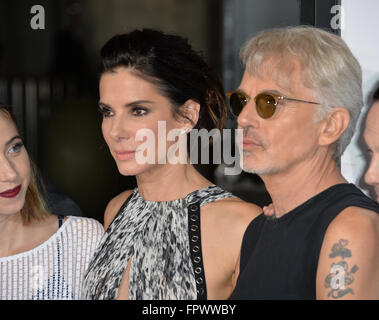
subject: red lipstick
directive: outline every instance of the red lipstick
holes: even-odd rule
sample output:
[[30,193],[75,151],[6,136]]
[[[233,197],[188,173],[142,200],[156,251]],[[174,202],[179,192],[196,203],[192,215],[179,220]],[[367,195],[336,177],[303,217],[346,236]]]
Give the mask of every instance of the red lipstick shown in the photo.
[[16,197],[19,193],[21,189],[21,185],[17,186],[16,188],[7,190],[4,192],[0,193],[0,196],[6,198],[12,198]]

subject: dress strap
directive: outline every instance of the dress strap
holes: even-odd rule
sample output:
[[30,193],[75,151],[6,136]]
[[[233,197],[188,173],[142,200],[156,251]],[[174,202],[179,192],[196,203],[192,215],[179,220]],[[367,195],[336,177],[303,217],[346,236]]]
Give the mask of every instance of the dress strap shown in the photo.
[[200,207],[201,207],[211,202],[227,198],[237,198],[233,194],[215,185],[212,185],[207,187],[193,192],[186,197],[186,200],[188,204],[189,205],[195,202],[200,202]]
[[207,300],[207,295],[206,282],[204,270],[202,252],[201,243],[200,220],[200,202],[196,202],[189,205],[188,210],[188,223],[189,233],[190,253],[194,271],[197,293],[197,300]]
[[212,185],[193,192],[186,197],[188,212],[188,222],[190,250],[190,254],[194,271],[197,293],[197,300],[207,300],[207,293],[206,282],[203,263],[200,221],[200,208],[208,203],[227,198],[231,198],[236,197],[231,193],[226,191],[216,185]]
[[59,228],[62,226],[64,217],[63,215],[58,215]]

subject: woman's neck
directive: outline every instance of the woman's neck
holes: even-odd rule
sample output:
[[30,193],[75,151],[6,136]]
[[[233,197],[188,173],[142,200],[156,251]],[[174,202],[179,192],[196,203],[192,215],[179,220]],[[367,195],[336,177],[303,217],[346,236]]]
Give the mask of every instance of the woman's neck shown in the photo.
[[37,247],[51,237],[58,229],[58,220],[56,216],[50,214],[42,220],[34,220],[27,224],[24,225],[21,213],[6,216],[4,215],[0,215],[0,257],[5,257],[31,250]]
[[14,248],[20,247],[24,242],[25,230],[25,226],[22,220],[21,213],[18,213],[10,215],[0,215],[0,257],[8,256],[13,252]]
[[139,192],[144,199],[151,201],[168,201],[183,198],[192,191],[206,187],[213,184],[205,178],[190,164],[174,164],[176,165],[167,164],[160,166],[156,166],[152,169],[137,176],[136,178]]

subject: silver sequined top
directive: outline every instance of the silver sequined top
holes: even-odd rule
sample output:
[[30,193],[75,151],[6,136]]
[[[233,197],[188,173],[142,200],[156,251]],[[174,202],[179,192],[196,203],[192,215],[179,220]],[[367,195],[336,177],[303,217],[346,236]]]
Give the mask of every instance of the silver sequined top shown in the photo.
[[83,285],[83,299],[115,299],[125,270],[130,259],[129,292],[129,299],[160,299],[169,300],[206,299],[206,287],[201,253],[200,222],[200,207],[208,203],[224,198],[235,197],[231,194],[214,185],[195,191],[180,199],[169,201],[156,202],[143,199],[136,188],[121,208],[106,232],[89,266]]

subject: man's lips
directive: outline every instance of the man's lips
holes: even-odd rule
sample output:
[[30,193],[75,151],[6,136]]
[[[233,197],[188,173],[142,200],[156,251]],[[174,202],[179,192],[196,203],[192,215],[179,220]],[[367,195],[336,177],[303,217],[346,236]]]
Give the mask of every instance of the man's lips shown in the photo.
[[8,198],[12,198],[18,195],[21,189],[21,185],[18,185],[18,186],[12,189],[7,190],[1,193],[0,194],[1,197]]
[[244,150],[246,148],[256,147],[260,147],[261,145],[258,143],[250,139],[244,138],[243,137],[243,142],[242,142]]

